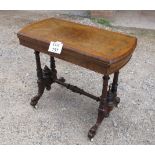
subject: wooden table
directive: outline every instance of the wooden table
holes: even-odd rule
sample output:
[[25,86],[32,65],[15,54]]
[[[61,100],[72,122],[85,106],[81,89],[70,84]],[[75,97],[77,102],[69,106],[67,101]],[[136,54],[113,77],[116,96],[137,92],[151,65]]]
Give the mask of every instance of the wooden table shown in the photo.
[[[113,107],[117,106],[120,101],[119,97],[117,97],[117,90],[119,70],[129,61],[135,48],[138,40],[134,37],[115,32],[105,30],[72,22],[54,18],[50,18],[29,25],[25,27],[17,34],[21,45],[28,47],[35,50],[36,65],[37,69],[38,85],[38,94],[31,99],[31,106],[35,107],[43,93],[45,88],[50,91],[52,83],[57,83],[64,86],[72,91],[89,97],[99,102],[98,115],[97,120],[94,126],[88,131],[88,136],[91,140],[95,135],[97,130],[103,119],[108,116]],[[99,73],[103,74],[103,89],[100,97],[97,97],[75,86],[65,83],[65,78],[57,78],[57,72],[54,57],[64,60],[77,65],[81,66]],[[63,48],[61,54],[57,54],[48,52],[49,45],[51,41],[59,41],[63,43]],[[39,54],[41,52],[50,55],[50,67],[45,66],[43,70],[41,67],[40,57]],[[108,83],[109,75],[114,73],[113,82],[109,85]]]

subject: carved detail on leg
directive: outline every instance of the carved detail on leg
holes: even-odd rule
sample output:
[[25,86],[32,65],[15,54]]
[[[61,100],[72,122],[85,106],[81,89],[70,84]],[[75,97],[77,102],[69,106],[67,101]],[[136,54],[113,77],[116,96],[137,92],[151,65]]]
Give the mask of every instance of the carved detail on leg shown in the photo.
[[39,53],[38,51],[35,51],[36,64],[38,81],[37,80],[38,86],[38,94],[31,99],[31,103],[30,103],[34,108],[38,102],[38,101],[42,95],[44,91],[45,87],[44,83],[43,74],[41,66],[40,58]]
[[53,56],[50,56],[50,66],[52,74],[52,78],[53,80],[57,79],[57,72],[55,64],[55,60]]
[[88,137],[91,141],[92,139],[96,134],[98,128],[101,123],[105,117],[108,117],[110,112],[112,109],[112,107],[109,107],[107,103],[107,92],[109,76],[107,75],[106,74],[103,78],[103,87],[102,92],[101,99],[98,111],[98,115],[96,123],[89,131],[88,133]]
[[44,85],[47,91],[48,89],[48,92],[51,88],[51,85],[54,81],[54,79],[52,79],[52,73],[50,69],[45,65],[44,69],[43,70],[43,79]]
[[[53,80],[57,79],[57,72],[56,68],[55,61],[54,57],[50,56],[50,66],[52,74],[52,78]],[[61,82],[65,82],[66,81],[64,77],[60,77],[59,79]]]
[[91,141],[92,139],[96,134],[98,128],[102,122],[104,118],[108,117],[110,112],[110,110],[111,112],[113,108],[112,107],[108,107],[106,104],[103,108],[104,109],[98,109],[98,115],[96,123],[89,131],[88,133],[88,137]]

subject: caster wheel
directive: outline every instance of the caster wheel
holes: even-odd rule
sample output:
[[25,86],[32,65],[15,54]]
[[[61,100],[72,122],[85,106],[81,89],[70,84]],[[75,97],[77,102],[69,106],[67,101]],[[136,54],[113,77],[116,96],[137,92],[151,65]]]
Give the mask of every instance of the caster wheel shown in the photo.
[[91,141],[92,142],[93,142],[93,138],[89,140]]
[[35,104],[34,109],[38,109],[38,106],[36,105]]

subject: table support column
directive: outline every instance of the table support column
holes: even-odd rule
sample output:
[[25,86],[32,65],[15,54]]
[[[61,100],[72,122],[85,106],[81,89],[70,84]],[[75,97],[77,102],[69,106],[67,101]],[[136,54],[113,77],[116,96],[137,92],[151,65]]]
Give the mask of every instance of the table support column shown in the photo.
[[96,123],[89,131],[88,134],[89,139],[92,140],[92,139],[96,134],[96,132],[99,126],[104,118],[109,116],[109,114],[112,109],[112,107],[108,106],[107,98],[108,96],[108,85],[109,75],[104,75],[103,80],[103,86],[101,98],[100,104],[98,110],[98,115]]
[[113,95],[113,102],[114,106],[116,106],[117,107],[120,102],[120,98],[118,96],[117,98],[117,93],[118,81],[119,71],[118,71],[114,73],[114,76],[112,86],[111,91]]
[[38,80],[37,79],[38,87],[38,92],[36,96],[35,96],[31,99],[31,103],[30,103],[33,107],[37,107],[36,106],[38,102],[38,101],[44,92],[45,87],[44,82],[42,69],[41,66],[40,57],[39,53],[41,53],[37,51],[33,52],[35,53],[36,63],[37,76]]

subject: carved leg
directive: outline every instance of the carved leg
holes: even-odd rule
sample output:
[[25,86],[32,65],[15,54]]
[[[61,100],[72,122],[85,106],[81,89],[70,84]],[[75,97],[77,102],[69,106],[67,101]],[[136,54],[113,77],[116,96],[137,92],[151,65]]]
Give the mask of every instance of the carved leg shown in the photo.
[[114,76],[112,86],[112,92],[116,94],[117,94],[117,90],[118,82],[119,71],[118,71],[114,73]]
[[102,92],[101,99],[98,111],[98,115],[96,123],[89,131],[88,133],[88,137],[89,137],[91,141],[92,139],[96,134],[96,132],[99,126],[104,118],[109,116],[110,111],[113,109],[112,107],[108,106],[107,98],[108,90],[107,91],[108,87],[108,83],[109,77],[110,76],[106,75],[103,77],[103,87]]
[[44,91],[45,87],[44,83],[43,74],[41,66],[39,52],[37,51],[35,51],[36,64],[37,72],[38,82],[37,80],[38,86],[38,94],[31,99],[31,103],[30,103],[34,108],[38,102],[38,101],[42,95]]
[[[54,57],[51,56],[50,59],[50,66],[52,74],[52,77],[53,79],[57,79],[57,70],[56,69]],[[66,80],[65,81],[64,77],[60,77],[59,79],[61,82],[65,82]]]
[[54,79],[52,80],[57,79],[57,70],[56,69],[54,57],[50,56],[50,66],[52,74],[52,79]]
[[121,98],[117,97],[117,91],[118,81],[119,71],[118,71],[114,73],[114,76],[112,86],[111,92],[112,92],[114,96],[114,100],[113,101],[115,106],[117,107],[120,101],[120,99]]

